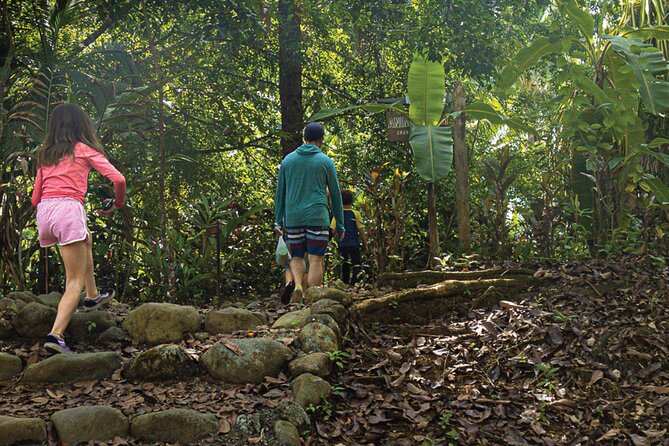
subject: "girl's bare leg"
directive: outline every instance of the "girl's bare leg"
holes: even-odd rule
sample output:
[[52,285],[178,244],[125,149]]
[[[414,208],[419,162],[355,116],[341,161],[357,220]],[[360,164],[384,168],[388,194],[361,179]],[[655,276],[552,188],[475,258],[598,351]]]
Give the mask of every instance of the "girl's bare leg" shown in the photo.
[[52,328],[51,332],[55,334],[63,334],[67,327],[79,303],[80,296],[84,286],[88,251],[85,241],[81,241],[66,245],[61,247],[61,252],[66,274],[66,283],[65,292],[60,301],[56,318]]
[[86,242],[87,252],[86,262],[85,281],[86,297],[94,298],[98,296],[98,290],[96,286],[94,271],[94,267],[92,251],[92,235],[89,230],[88,234],[88,238]]

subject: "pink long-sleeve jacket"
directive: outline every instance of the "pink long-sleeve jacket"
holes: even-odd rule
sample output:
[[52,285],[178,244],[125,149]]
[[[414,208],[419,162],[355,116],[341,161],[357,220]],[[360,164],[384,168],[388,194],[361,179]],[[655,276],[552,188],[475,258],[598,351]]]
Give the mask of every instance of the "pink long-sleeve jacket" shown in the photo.
[[124,177],[107,159],[103,154],[80,142],[74,146],[74,160],[68,156],[63,158],[58,164],[51,166],[40,166],[37,172],[35,186],[32,195],[32,205],[36,208],[42,199],[53,198],[74,198],[83,204],[88,185],[88,174],[92,168],[113,182],[115,194],[115,205],[120,208],[124,205],[126,189],[126,182]]

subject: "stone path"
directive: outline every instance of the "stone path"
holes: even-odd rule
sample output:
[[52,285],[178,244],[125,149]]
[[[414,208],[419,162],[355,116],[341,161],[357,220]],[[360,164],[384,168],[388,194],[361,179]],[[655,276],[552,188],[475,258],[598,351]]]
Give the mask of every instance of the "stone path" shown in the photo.
[[50,327],[60,295],[56,293],[39,296],[26,292],[11,293],[0,301],[0,387],[6,402],[0,410],[0,445],[27,442],[62,441],[70,445],[90,441],[147,444],[166,443],[300,445],[300,434],[309,429],[307,411],[331,396],[334,383],[332,359],[343,346],[343,336],[348,329],[348,307],[352,302],[351,296],[340,289],[311,289],[305,296],[308,306],[288,312],[273,300],[248,304],[248,308],[231,307],[200,311],[193,307],[162,303],[147,303],[131,310],[118,306],[109,310],[76,314],[68,331],[69,339],[83,340],[76,345],[84,354],[44,356],[39,340]]

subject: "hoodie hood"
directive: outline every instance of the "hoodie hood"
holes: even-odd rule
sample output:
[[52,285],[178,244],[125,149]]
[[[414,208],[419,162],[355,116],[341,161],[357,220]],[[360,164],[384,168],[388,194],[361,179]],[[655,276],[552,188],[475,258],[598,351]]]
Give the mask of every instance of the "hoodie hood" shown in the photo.
[[296,152],[302,155],[312,155],[320,153],[322,153],[319,147],[315,145],[311,144],[303,144],[296,149]]

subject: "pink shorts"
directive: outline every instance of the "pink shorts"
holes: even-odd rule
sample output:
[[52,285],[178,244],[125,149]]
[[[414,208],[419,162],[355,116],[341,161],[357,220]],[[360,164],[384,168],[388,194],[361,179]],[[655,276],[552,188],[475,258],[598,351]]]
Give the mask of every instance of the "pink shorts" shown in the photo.
[[88,236],[87,223],[87,217],[83,206],[78,200],[71,198],[51,198],[44,199],[38,204],[36,216],[40,247],[48,247],[58,244],[61,246],[81,241],[87,240]]

